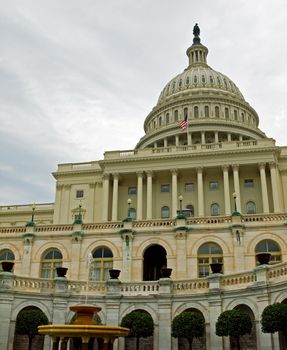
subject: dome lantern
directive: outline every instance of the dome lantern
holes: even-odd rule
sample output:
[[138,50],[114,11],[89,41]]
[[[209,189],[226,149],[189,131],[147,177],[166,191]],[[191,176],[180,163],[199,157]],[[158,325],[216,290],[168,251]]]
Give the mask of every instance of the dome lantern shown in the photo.
[[189,65],[188,70],[190,67],[199,66],[207,66],[207,62],[206,59],[208,52],[208,48],[201,44],[200,36],[199,38],[200,33],[200,29],[197,23],[196,23],[193,29],[194,38],[193,39],[193,45],[188,48],[186,52],[187,55],[189,59]]

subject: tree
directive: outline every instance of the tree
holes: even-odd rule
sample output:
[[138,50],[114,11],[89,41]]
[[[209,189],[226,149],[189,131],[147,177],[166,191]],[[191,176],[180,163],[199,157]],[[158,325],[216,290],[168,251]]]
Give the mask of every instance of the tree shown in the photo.
[[124,327],[129,328],[130,330],[128,337],[135,337],[136,339],[136,349],[139,350],[139,340],[141,337],[146,338],[153,335],[154,329],[154,323],[152,318],[149,313],[143,310],[137,310],[128,314],[122,319],[121,326]]
[[189,349],[192,350],[192,345],[194,337],[195,338],[203,337],[205,321],[202,315],[198,313],[191,311],[185,311],[180,314],[176,316],[172,322],[172,326],[171,327],[172,331],[171,335],[176,338],[182,337],[187,339],[189,343]]
[[38,326],[48,324],[48,320],[44,313],[40,310],[36,308],[26,308],[28,309],[23,309],[19,314],[17,318],[16,325],[16,333],[20,334],[21,335],[27,335],[29,340],[28,350],[31,350],[33,338],[38,334]]
[[285,339],[286,343],[287,341],[287,304],[275,303],[273,304],[268,306],[264,309],[261,317],[261,321],[262,331],[265,333],[273,333],[281,331],[283,332]]
[[250,334],[252,329],[252,322],[250,317],[247,313],[242,311],[239,309],[232,310],[228,310],[223,312],[219,317],[216,323],[216,335],[221,336],[232,336],[236,338],[237,349],[240,350],[240,337],[246,334]]

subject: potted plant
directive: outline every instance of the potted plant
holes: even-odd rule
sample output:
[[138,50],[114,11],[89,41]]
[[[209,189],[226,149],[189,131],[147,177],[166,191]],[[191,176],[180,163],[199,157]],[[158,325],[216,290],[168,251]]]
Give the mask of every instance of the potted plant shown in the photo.
[[66,275],[68,268],[64,267],[56,267],[57,278],[58,277],[66,277]]
[[12,272],[14,266],[14,262],[8,261],[2,261],[1,263],[3,272]]
[[161,270],[161,274],[162,278],[170,278],[172,272],[172,268],[162,268]]
[[259,253],[255,255],[257,256],[256,257],[260,265],[267,264],[269,264],[271,256],[271,254],[269,253]]
[[109,270],[110,278],[113,279],[118,279],[118,278],[120,274],[121,270],[115,269],[111,269]]
[[212,273],[222,273],[222,269],[223,263],[212,263],[211,262],[210,267],[212,271]]

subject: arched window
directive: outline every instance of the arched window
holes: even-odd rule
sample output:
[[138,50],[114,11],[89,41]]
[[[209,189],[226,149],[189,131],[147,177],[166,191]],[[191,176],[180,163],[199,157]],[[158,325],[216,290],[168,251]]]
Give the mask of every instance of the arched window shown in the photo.
[[184,119],[186,116],[188,120],[188,108],[184,108]]
[[166,125],[169,124],[169,113],[167,113],[166,116]]
[[175,110],[174,113],[174,121],[177,122],[178,120],[178,110]]
[[159,117],[159,126],[163,125],[162,124],[162,117]]
[[143,257],[143,280],[146,281],[158,280],[161,276],[161,272],[162,268],[166,268],[167,266],[166,250],[161,246],[157,244],[156,244],[149,246],[145,251]]
[[238,117],[237,110],[234,110],[234,120],[237,121],[238,119]]
[[229,110],[226,106],[225,111],[225,118],[228,119],[229,119]]
[[205,118],[209,118],[209,106],[205,106],[204,108],[205,112]]
[[270,253],[271,255],[270,264],[275,264],[281,262],[281,250],[278,244],[274,241],[269,239],[266,239],[261,241],[256,245],[255,249],[255,253]]
[[54,278],[56,275],[56,268],[62,266],[62,258],[63,260],[62,254],[58,249],[54,248],[50,248],[42,255],[41,264],[41,278]]
[[215,117],[218,118],[220,117],[219,108],[218,106],[215,106]]
[[203,244],[199,247],[198,252],[198,277],[204,277],[208,276],[210,272],[210,268],[209,264],[214,263],[223,263],[223,253],[221,248],[218,244],[211,242]]
[[15,257],[12,251],[8,249],[4,249],[0,251],[0,271],[2,271],[2,266],[1,262],[14,262],[15,258]]
[[245,114],[243,113],[241,114],[242,122],[245,122]]
[[136,209],[134,208],[130,208],[129,210],[129,214],[132,219],[135,220],[136,218]]
[[195,106],[194,109],[194,118],[198,118],[199,116],[199,111],[198,106]]
[[254,202],[250,201],[246,203],[246,210],[247,214],[255,214],[256,212],[256,206]]
[[161,218],[169,218],[170,216],[169,207],[167,206],[163,206],[161,209]]
[[195,216],[194,215],[194,206],[190,204],[186,206],[186,209],[188,209],[188,215],[191,217]]
[[113,254],[111,250],[109,248],[105,247],[100,247],[95,250],[92,254],[93,258],[93,261],[90,268],[89,275],[90,280],[105,281],[109,278],[109,270],[113,268]]
[[220,215],[220,208],[219,204],[215,203],[214,202],[211,206],[211,214],[212,216],[216,216]]

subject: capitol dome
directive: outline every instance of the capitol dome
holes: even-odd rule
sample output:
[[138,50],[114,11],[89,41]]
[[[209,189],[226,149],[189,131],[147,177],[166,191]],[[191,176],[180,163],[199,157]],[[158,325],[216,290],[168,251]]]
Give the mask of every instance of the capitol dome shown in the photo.
[[[144,125],[145,135],[137,144],[136,148],[154,147],[152,148],[187,145],[251,140],[261,139],[267,136],[258,128],[259,120],[257,113],[244,98],[239,89],[233,81],[225,75],[212,69],[207,63],[208,48],[201,44],[200,31],[197,23],[193,31],[194,35],[193,43],[186,51],[189,61],[186,69],[168,82],[161,92],[156,105],[145,119]],[[184,134],[179,125],[185,119],[189,123]]]

